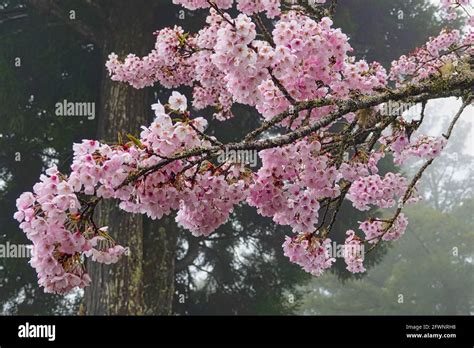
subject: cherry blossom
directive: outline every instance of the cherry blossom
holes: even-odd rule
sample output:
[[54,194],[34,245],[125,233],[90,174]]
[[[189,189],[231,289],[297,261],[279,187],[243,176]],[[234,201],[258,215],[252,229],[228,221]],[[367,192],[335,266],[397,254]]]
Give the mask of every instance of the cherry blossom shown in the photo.
[[331,242],[329,238],[323,240],[311,234],[299,234],[292,237],[287,236],[283,245],[284,254],[293,262],[299,265],[307,272],[320,277],[326,269],[330,268],[335,261],[335,258],[331,257],[329,249]]
[[177,110],[182,112],[186,111],[187,107],[187,98],[183,95],[178,92],[174,91],[176,92],[173,92],[169,100],[169,104],[170,106],[173,110]]
[[455,11],[460,9],[465,16],[466,18],[466,24],[470,26],[474,26],[474,20],[473,22],[474,17],[471,12],[474,7],[474,2],[471,0],[441,0],[441,6],[444,11],[444,17],[448,20],[455,20],[458,16],[458,12]]
[[407,188],[407,180],[399,174],[389,173],[382,178],[378,175],[374,175],[366,176],[357,180],[351,185],[347,198],[348,199],[353,202],[354,207],[361,211],[368,210],[370,205],[375,205],[381,208],[388,208],[393,207],[396,203],[396,199],[404,194]]
[[[64,294],[75,288],[83,288],[91,283],[84,260],[112,264],[129,255],[129,250],[115,241],[106,226],[97,226],[94,220],[94,210],[101,200],[116,199],[121,210],[158,219],[173,214],[178,225],[197,236],[207,237],[228,221],[236,205],[247,204],[256,208],[259,214],[292,229],[283,244],[284,255],[310,273],[318,277],[335,262],[329,251],[335,220],[342,201],[348,200],[361,212],[377,207],[383,218],[369,217],[359,224],[360,235],[347,230],[343,256],[349,272],[364,272],[363,255],[353,251],[385,241],[396,241],[406,230],[409,221],[401,211],[406,204],[417,202],[416,187],[419,176],[410,181],[399,173],[378,174],[381,158],[393,158],[396,165],[414,157],[431,161],[442,152],[450,135],[435,137],[412,133],[422,120],[409,123],[401,116],[381,115],[381,105],[393,97],[395,101],[413,98],[426,102],[431,95],[439,96],[450,83],[454,86],[452,95],[468,97],[458,92],[465,85],[458,83],[465,75],[468,82],[474,42],[474,31],[446,29],[410,54],[394,60],[389,74],[379,63],[356,59],[348,37],[328,17],[307,15],[303,9],[275,0],[172,0],[190,10],[209,9],[204,26],[196,33],[187,33],[179,26],[157,30],[155,43],[149,54],[139,57],[132,53],[123,57],[111,52],[105,65],[112,80],[129,84],[138,89],[159,84],[169,89],[186,86],[192,90],[190,97],[173,90],[167,103],[156,102],[150,106],[155,118],[151,124],[142,126],[138,135],[122,135],[114,145],[85,139],[73,145],[73,157],[69,175],[61,173],[54,167],[49,168],[30,192],[23,193],[17,200],[17,211],[14,216],[33,245],[31,264],[38,273],[38,281],[45,291]],[[238,142],[225,144],[207,134],[208,120],[198,115],[200,109],[213,108],[215,120],[224,121],[234,116],[231,108],[237,102],[255,108],[263,125]],[[256,169],[232,160],[216,161],[216,156],[228,150],[257,151],[262,165]],[[442,0],[443,11],[453,18],[453,9],[471,6],[471,0]],[[260,15],[272,19],[272,28],[263,28]],[[329,7],[325,0],[316,0],[314,6]],[[234,6],[239,12],[236,16],[225,12]],[[266,134],[272,127],[278,127],[278,132]],[[398,85],[392,89],[389,79]]]
[[363,265],[364,257],[363,243],[360,238],[356,236],[355,232],[352,230],[348,230],[346,233],[347,237],[344,244],[344,259],[347,265],[346,269],[352,273],[361,273],[367,271]]
[[386,241],[391,241],[399,239],[404,233],[408,224],[407,219],[402,212],[396,219],[393,223],[376,219],[370,219],[365,221],[360,224],[359,228],[364,232],[366,239],[369,243],[374,243],[378,242],[380,238]]

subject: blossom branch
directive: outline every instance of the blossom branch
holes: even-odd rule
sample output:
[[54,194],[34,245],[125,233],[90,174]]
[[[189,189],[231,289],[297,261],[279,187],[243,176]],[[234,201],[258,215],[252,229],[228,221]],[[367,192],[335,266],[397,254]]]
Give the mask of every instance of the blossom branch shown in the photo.
[[[144,168],[139,170],[124,181],[120,187],[127,185],[146,174],[160,169],[174,161],[204,154],[208,154],[212,157],[216,156],[219,151],[226,150],[262,150],[286,145],[303,138],[329,125],[341,117],[351,112],[355,112],[362,109],[366,109],[388,101],[413,100],[420,101],[449,96],[462,96],[474,83],[474,73],[470,72],[462,76],[455,76],[448,78],[441,78],[423,83],[419,85],[411,85],[394,90],[390,90],[370,96],[365,96],[361,97],[357,100],[352,99],[344,101],[331,102],[339,106],[338,110],[323,118],[319,121],[313,124],[283,135],[277,136],[273,138],[249,142],[245,140],[235,143],[231,143],[205,148],[195,148],[170,157],[161,161],[155,165],[148,168]],[[299,111],[316,107],[327,102],[319,100],[298,103],[294,108]],[[268,123],[252,133],[250,133],[252,137],[264,131],[261,129],[267,129],[271,127]],[[285,113],[281,115],[289,115],[289,113]]]
[[[418,171],[412,179],[405,192],[402,199],[393,216],[393,217],[388,220],[387,221],[382,235],[376,237],[377,241],[367,252],[367,253],[374,249],[380,242],[381,238],[392,228],[395,222],[400,215],[407,202],[411,197],[416,185],[423,175],[423,174],[432,163],[434,162],[435,158],[433,157],[424,163],[424,164]],[[449,139],[455,126],[466,108],[470,104],[472,100],[472,96],[468,96],[463,102],[460,108],[453,118],[445,135],[444,133],[443,135],[447,141]],[[370,239],[366,241],[372,241]]]
[[[339,106],[338,111],[320,121],[322,126],[315,125],[305,127],[306,129],[310,128],[314,128],[318,129],[327,125],[347,113],[374,106],[389,101],[399,101],[427,93],[427,95],[421,98],[424,100],[452,95],[457,96],[462,95],[464,89],[467,89],[474,84],[474,72],[469,72],[462,76],[457,76],[445,79],[440,78],[427,81],[419,85],[411,85],[393,90],[388,89],[383,92],[373,96],[361,97],[357,103],[352,100],[338,101],[330,99],[320,99],[296,103],[292,110],[280,114],[269,121],[265,122],[258,128],[247,135],[245,139],[247,142],[259,136],[260,134],[279,123],[289,116],[307,109],[333,105]],[[446,82],[446,89],[443,89],[444,82]]]

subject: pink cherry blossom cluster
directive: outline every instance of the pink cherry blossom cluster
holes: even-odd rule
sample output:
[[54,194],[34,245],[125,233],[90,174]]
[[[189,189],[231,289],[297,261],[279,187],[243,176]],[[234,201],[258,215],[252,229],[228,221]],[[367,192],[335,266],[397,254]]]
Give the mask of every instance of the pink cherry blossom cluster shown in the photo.
[[264,78],[268,76],[265,72],[266,65],[264,60],[258,59],[258,55],[255,49],[251,47],[251,43],[256,39],[256,27],[251,18],[244,14],[240,14],[237,18],[232,21],[233,25],[227,23],[217,31],[217,39],[214,48],[215,53],[211,57],[212,61],[217,68],[225,74],[225,79],[227,83],[227,88],[237,102],[250,105],[256,105],[258,95],[253,92]]
[[68,180],[57,171],[56,166],[46,170],[46,175],[42,175],[39,183],[35,184],[32,192],[25,192],[18,198],[16,203],[18,210],[13,217],[20,223],[20,228],[24,231],[28,239],[32,241],[32,256],[30,263],[37,271],[39,285],[44,287],[46,292],[51,292],[64,294],[76,287],[82,288],[90,284],[91,279],[85,271],[81,257],[83,253],[93,248],[88,236],[91,232],[91,227],[86,225],[84,233],[81,233],[81,228],[79,224],[81,211],[81,205]]
[[372,175],[361,178],[357,180],[351,185],[347,198],[352,202],[354,207],[362,211],[370,209],[369,205],[375,205],[381,208],[389,208],[394,206],[396,202],[396,198],[404,194],[407,188],[407,180],[399,174],[387,173],[383,178],[378,175]]
[[[281,16],[272,33],[273,40],[276,46],[274,50],[266,49],[269,53],[264,54],[265,59],[271,63],[272,72],[275,78],[284,86],[291,96],[297,100],[301,100],[325,98],[330,99],[347,97],[350,91],[358,91],[362,93],[369,93],[379,87],[385,86],[387,79],[386,71],[377,63],[370,65],[363,61],[354,62],[354,58],[347,55],[353,51],[346,36],[341,30],[332,28],[332,20],[325,16],[319,23],[297,11],[291,11]],[[255,106],[265,119],[269,119],[282,112],[288,110],[289,104],[273,79],[266,79],[258,88],[261,95],[261,101]],[[294,120],[293,125],[297,126],[301,123],[303,116],[309,122],[313,122],[335,109],[331,107],[314,108],[309,117],[306,112],[301,112],[301,117]]]
[[402,158],[406,155],[419,157],[422,158],[434,158],[440,155],[441,152],[447,144],[447,140],[443,137],[431,137],[422,135],[417,138],[412,145],[403,151],[400,155]]
[[392,62],[390,74],[390,78],[400,84],[404,83],[408,81],[417,82],[425,79],[429,77],[443,74],[442,67],[447,64],[458,65],[465,57],[474,52],[474,30],[472,29],[463,36],[459,30],[444,29],[439,35],[431,39],[423,46],[418,48],[409,55],[403,55],[397,60]]
[[344,179],[352,182],[360,178],[369,176],[369,175],[378,173],[378,169],[377,165],[380,159],[384,157],[384,153],[380,151],[372,151],[367,160],[365,161],[358,156],[357,156],[351,161],[342,163],[339,168],[341,175]]
[[[71,178],[75,183],[75,190],[83,190],[85,194],[92,195],[105,199],[116,198],[120,200],[120,208],[126,211],[136,213],[145,213],[154,218],[162,216],[178,206],[177,192],[173,185],[160,185],[182,169],[181,162],[175,162],[165,167],[155,175],[143,180],[136,186],[127,185],[120,187],[124,180],[140,166],[149,166],[157,163],[161,159],[156,155],[149,156],[145,149],[141,149],[135,146],[112,146],[97,143],[95,147],[89,147],[85,140],[82,144],[76,144],[73,163],[71,167],[72,171]],[[159,156],[164,152],[168,154],[173,147],[173,143],[164,140],[161,148],[157,152]],[[159,186],[163,186],[161,190],[154,192]],[[146,192],[144,188],[148,188],[151,192]]]
[[195,44],[198,48],[196,53],[190,58],[195,66],[195,79],[198,83],[195,84],[193,92],[193,106],[198,109],[202,109],[208,106],[215,106],[218,111],[214,116],[220,120],[224,120],[233,116],[230,110],[233,103],[233,98],[231,93],[227,90],[225,74],[214,65],[212,57],[214,56],[214,47],[217,43],[217,32],[228,24],[225,19],[230,21],[231,17],[226,14],[222,17],[212,8],[209,15],[206,19],[207,25],[199,31],[195,38]]
[[[107,264],[112,264],[118,262],[121,256],[128,253],[128,249],[120,245],[115,245],[111,246],[110,239],[103,236],[95,236],[90,241],[92,248],[84,252],[85,256],[91,257],[92,261]],[[103,232],[107,230],[103,227],[101,230]]]
[[363,241],[357,236],[353,230],[348,230],[346,233],[347,237],[344,244],[343,256],[345,261],[347,265],[346,269],[352,273],[361,273],[366,271],[366,270],[363,264],[364,258],[364,248]]
[[[368,64],[364,61],[357,61],[348,55],[352,50],[347,37],[341,30],[332,28],[332,21],[327,17],[318,22],[297,11],[290,11],[280,16],[271,35],[274,47],[268,42],[256,39],[257,29],[251,18],[244,13],[234,18],[227,14],[211,9],[204,28],[195,35],[186,35],[181,27],[167,28],[157,32],[155,48],[150,54],[142,58],[130,55],[122,62],[115,54],[111,54],[106,65],[113,79],[129,83],[133,86],[139,88],[158,82],[168,88],[183,85],[193,85],[193,106],[199,109],[213,105],[217,110],[215,117],[223,121],[231,116],[230,108],[234,102],[255,106],[264,118],[268,119],[281,112],[288,110],[290,103],[282,88],[286,90],[292,98],[302,101],[311,98],[346,98],[352,90],[369,94],[375,89],[386,85],[388,75],[379,63]],[[312,109],[309,116],[304,113],[292,123],[293,128],[299,126],[304,116],[309,121],[315,121],[335,109],[330,106]],[[182,1],[193,8],[210,7],[206,1]],[[250,3],[239,2],[241,6],[251,7]],[[232,4],[225,1],[223,9]],[[262,0],[262,4],[276,2]],[[251,2],[258,8],[260,3]]]
[[186,190],[187,197],[181,201],[181,205],[176,218],[177,223],[192,232],[194,236],[208,235],[221,225],[228,220],[229,216],[232,211],[234,206],[246,198],[246,183],[238,178],[228,177],[239,180],[232,184],[228,183],[224,175],[212,175],[209,171],[201,175],[197,176],[194,187]]
[[[156,37],[155,48],[146,56],[142,58],[138,57],[134,54],[129,54],[122,62],[114,52],[110,54],[106,63],[106,67],[111,75],[112,80],[126,82],[136,88],[142,88],[153,85],[157,82],[167,88],[173,88],[182,85],[192,85],[192,80],[188,77],[193,75],[194,66],[189,59],[185,58],[191,48],[186,47],[184,43],[184,30],[180,27],[176,26],[173,28],[166,28],[154,33]],[[184,54],[177,54],[180,52]]]
[[386,221],[376,219],[372,219],[372,218],[361,223],[359,227],[365,234],[365,240],[371,243],[377,243],[380,238],[385,241],[393,241],[399,239],[404,233],[408,224],[408,220],[402,212],[396,218],[393,223]]
[[211,59],[212,53],[207,50],[202,50],[193,56],[196,65],[195,76],[199,83],[194,86],[193,91],[193,99],[192,104],[196,109],[201,110],[209,106],[214,106],[217,110],[214,115],[216,119],[223,121],[233,116],[231,109],[233,102],[233,97],[226,86],[225,74],[215,67]]
[[[48,292],[65,293],[76,287],[85,287],[91,282],[84,265],[84,257],[89,257],[94,261],[108,264],[116,262],[128,250],[114,242],[107,232],[107,227],[97,228],[92,218],[96,200],[114,198],[119,200],[121,209],[128,212],[146,214],[154,219],[167,215],[173,210],[178,210],[177,222],[197,235],[208,235],[227,220],[235,205],[246,198],[249,177],[238,164],[224,162],[218,169],[195,158],[190,158],[191,164],[179,160],[173,161],[133,182],[127,183],[127,179],[141,169],[153,167],[170,156],[198,147],[210,147],[209,139],[200,137],[208,122],[202,118],[188,119],[186,97],[174,91],[166,106],[159,103],[152,105],[156,118],[150,127],[144,127],[139,140],[131,136],[131,141],[125,144],[113,145],[103,144],[93,140],[85,140],[73,146],[74,156],[69,177],[59,173],[56,167],[49,168],[33,188],[34,193],[28,192],[21,195],[17,202],[18,209],[14,217],[20,222],[20,226],[33,243],[33,257],[30,264],[38,271],[39,283]],[[165,109],[183,116],[183,121],[173,121]],[[91,196],[95,198],[87,200]]]
[[335,258],[331,257],[330,250],[331,240],[328,238],[322,239],[310,233],[302,233],[304,234],[299,234],[292,237],[287,236],[283,245],[284,255],[288,257],[290,261],[299,265],[307,272],[315,276],[321,276],[326,269],[330,268],[335,261]]
[[409,157],[415,157],[429,159],[439,156],[446,145],[448,141],[443,137],[437,137],[421,135],[410,141],[405,134],[398,133],[389,137],[385,137],[381,139],[381,143],[389,144],[389,148],[393,155],[395,164],[400,165],[404,163]]
[[458,16],[458,12],[457,10],[461,9],[466,16],[466,24],[469,26],[474,26],[474,16],[471,11],[474,10],[474,1],[470,0],[441,0],[441,6],[444,11],[444,15],[447,20],[455,20]]
[[248,15],[252,15],[259,12],[265,12],[268,18],[275,18],[281,14],[280,4],[280,0],[237,0],[237,9],[241,12]]
[[[178,210],[177,221],[184,227],[189,229],[196,235],[207,235],[227,220],[234,205],[245,198],[245,189],[246,183],[237,176],[212,170],[212,167],[202,168],[197,164],[187,167],[184,161],[173,161],[162,168],[147,175],[132,185],[119,185],[138,168],[149,168],[159,164],[162,160],[190,149],[211,147],[211,143],[200,136],[207,126],[207,121],[203,118],[174,122],[165,111],[165,106],[158,103],[153,105],[156,117],[150,127],[144,127],[139,139],[140,145],[127,148],[119,147],[112,149],[106,144],[92,150],[100,157],[94,163],[88,162],[90,155],[76,156],[72,167],[74,175],[84,176],[84,170],[92,177],[90,181],[91,185],[98,184],[96,191],[98,197],[108,198],[112,197],[121,200],[120,208],[128,212],[146,214],[153,219],[158,219],[174,210]],[[168,107],[181,112],[186,111],[185,97],[175,92],[169,100]],[[230,165],[220,167],[231,171],[234,165]]]
[[339,195],[340,191],[339,186],[335,184],[337,177],[337,169],[330,164],[329,157],[318,154],[321,146],[319,142],[304,140],[290,146],[271,149],[261,151],[259,155],[262,160],[262,166],[256,174],[254,181],[250,186],[249,196],[247,200],[248,204],[257,208],[259,213],[263,216],[271,216],[276,223],[291,226],[295,232],[302,232],[314,230],[315,225],[318,221],[320,204],[318,200],[328,197],[333,198]]

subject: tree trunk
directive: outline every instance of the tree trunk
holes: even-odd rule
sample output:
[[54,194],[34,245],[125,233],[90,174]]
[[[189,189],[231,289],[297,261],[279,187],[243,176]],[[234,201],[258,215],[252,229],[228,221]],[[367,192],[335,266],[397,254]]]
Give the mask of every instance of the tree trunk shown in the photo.
[[[171,307],[174,290],[174,260],[176,252],[176,232],[172,227],[174,222],[160,228],[161,222],[146,222],[143,216],[126,213],[118,209],[118,202],[108,201],[102,203],[98,210],[97,219],[101,226],[108,226],[111,234],[118,243],[130,247],[130,256],[124,256],[116,265],[104,265],[93,262],[88,263],[89,272],[93,281],[92,285],[86,289],[85,308],[87,314],[103,315],[171,314]],[[102,51],[102,60],[104,65],[109,53],[114,52],[123,57],[129,53],[145,54],[153,48],[153,33],[156,25],[153,20],[153,2],[142,0],[137,1],[117,0],[107,10],[107,14]],[[138,135],[141,125],[146,125],[151,114],[149,92],[145,89],[137,90],[126,84],[112,81],[104,68],[100,97],[100,105],[98,138],[102,140],[116,142],[118,131]]]
[[143,265],[144,271],[144,292],[145,314],[164,315],[168,315],[172,314],[172,307],[175,288],[175,265],[178,230],[175,220],[171,217],[165,217],[159,221],[145,220],[144,231],[144,261]]

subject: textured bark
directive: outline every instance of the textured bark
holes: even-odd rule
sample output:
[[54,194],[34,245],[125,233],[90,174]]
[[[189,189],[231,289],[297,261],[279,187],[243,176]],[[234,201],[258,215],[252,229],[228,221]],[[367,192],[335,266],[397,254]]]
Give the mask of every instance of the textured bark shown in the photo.
[[153,221],[147,220],[144,227],[145,232],[144,237],[144,261],[143,265],[144,269],[144,292],[145,314],[164,315],[168,315],[172,314],[172,307],[175,285],[175,266],[178,229],[173,218],[169,217],[158,221]]
[[[147,313],[171,314],[172,295],[174,291],[174,258],[176,246],[174,231],[169,234],[166,228],[159,228],[160,222],[145,223],[143,215],[126,213],[118,209],[117,202],[107,201],[100,204],[97,214],[97,220],[101,226],[109,226],[109,231],[119,244],[130,247],[130,256],[124,257],[115,265],[103,265],[89,261],[88,268],[94,283],[86,290],[85,305],[87,314],[98,315],[137,315]],[[129,53],[144,54],[153,47],[153,2],[141,0],[137,1],[117,0],[107,7],[107,16],[103,34],[102,59],[104,64],[109,53],[114,52],[123,57]],[[127,84],[111,81],[104,68],[100,97],[100,108],[98,138],[110,142],[117,142],[117,132],[136,134],[140,131],[140,126],[147,123],[150,112],[150,105],[146,90],[136,90]],[[145,285],[149,292],[153,291],[157,298],[146,302],[154,302],[148,310],[144,299],[151,297],[144,295]],[[148,250],[144,249],[144,239]]]

